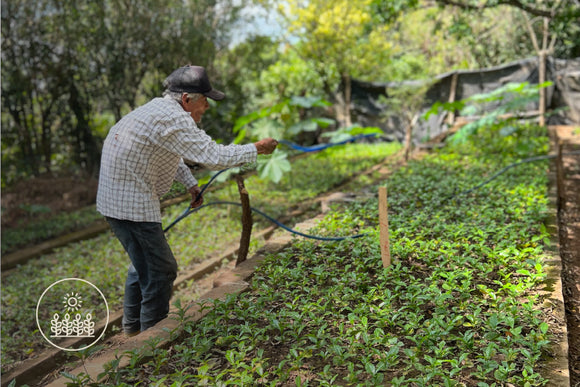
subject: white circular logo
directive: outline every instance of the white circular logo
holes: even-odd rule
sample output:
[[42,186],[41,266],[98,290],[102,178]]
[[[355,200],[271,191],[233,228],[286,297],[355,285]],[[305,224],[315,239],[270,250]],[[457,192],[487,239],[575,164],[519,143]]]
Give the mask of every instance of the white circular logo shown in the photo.
[[[90,347],[102,338],[106,331],[109,321],[109,311],[106,299],[101,291],[94,285],[86,280],[74,278],[67,278],[55,282],[46,289],[39,298],[36,309],[36,321],[40,332],[47,341],[55,347],[65,351],[80,351]],[[105,325],[100,335],[96,338],[95,327],[96,323],[105,320]]]

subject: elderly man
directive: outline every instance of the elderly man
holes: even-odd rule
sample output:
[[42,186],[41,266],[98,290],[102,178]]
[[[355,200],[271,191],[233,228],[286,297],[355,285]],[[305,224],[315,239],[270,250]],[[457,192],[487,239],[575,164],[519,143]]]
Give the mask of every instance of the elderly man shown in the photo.
[[277,141],[268,137],[253,144],[224,146],[218,144],[197,126],[208,107],[207,97],[217,101],[224,99],[226,94],[212,88],[204,67],[184,66],[174,71],[164,82],[165,91],[162,98],[155,98],[127,115],[111,128],[103,147],[97,201],[97,209],[106,219],[131,259],[125,286],[123,328],[126,335],[131,336],[151,327],[168,315],[170,298],[177,271],[177,264],[161,227],[160,197],[169,190],[174,179],[181,182],[187,187],[192,196],[191,206],[196,207],[202,205],[203,199],[198,197],[201,190],[184,160],[198,163],[215,170],[236,166],[255,161],[258,154],[271,154],[277,146]]

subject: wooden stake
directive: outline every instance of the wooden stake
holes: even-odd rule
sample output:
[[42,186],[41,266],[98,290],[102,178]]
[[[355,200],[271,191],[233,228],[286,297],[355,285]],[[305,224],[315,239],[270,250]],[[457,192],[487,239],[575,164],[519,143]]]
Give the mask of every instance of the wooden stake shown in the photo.
[[250,204],[249,195],[245,187],[243,177],[238,175],[236,178],[242,206],[242,232],[240,240],[240,246],[238,252],[238,257],[236,262],[236,266],[243,262],[247,259],[251,237],[251,234],[253,223]]
[[386,187],[379,187],[379,213],[380,235],[380,240],[381,256],[384,268],[390,266],[391,262],[390,248],[389,241],[388,218],[387,191]]

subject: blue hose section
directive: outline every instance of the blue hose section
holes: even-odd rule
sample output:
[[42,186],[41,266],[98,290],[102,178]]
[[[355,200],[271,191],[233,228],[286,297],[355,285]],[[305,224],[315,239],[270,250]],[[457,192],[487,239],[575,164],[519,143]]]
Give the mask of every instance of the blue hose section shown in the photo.
[[[284,144],[296,150],[303,152],[315,152],[335,146],[341,145],[356,141],[356,140],[369,137],[375,137],[377,134],[367,134],[363,135],[355,136],[340,142],[323,144],[308,147],[304,147],[286,140],[280,140],[279,142]],[[240,205],[242,204],[231,202],[216,202],[203,205],[192,211],[189,206],[184,212],[163,230],[166,232],[170,229],[177,223],[196,210],[200,209],[209,205],[220,204],[225,204]],[[256,209],[252,208],[253,211],[261,215],[272,222],[276,224],[280,227],[301,236],[310,237],[314,239],[323,237],[308,236],[290,228],[280,223],[275,219]],[[222,173],[231,168],[218,171],[205,185],[204,185],[194,201],[196,201],[200,199],[205,191],[214,180]],[[326,238],[321,240],[342,240],[347,238],[339,239]]]
[[[509,165],[497,172],[485,181],[469,189],[443,199],[437,204],[441,204],[458,196],[468,194],[482,187],[495,179],[508,170],[521,164],[549,159],[558,157],[555,155],[544,155],[531,157]],[[267,214],[255,208],[250,209],[285,230],[295,234],[306,238],[324,241],[342,241],[342,240],[358,238],[368,235],[368,233],[342,237],[323,237],[305,234],[290,228]],[[163,230],[166,232],[183,219],[193,213],[198,211],[203,208],[215,205],[233,205],[242,207],[240,203],[225,201],[218,201],[209,203],[193,209],[189,207],[177,218]],[[375,136],[375,134],[357,136],[339,143],[325,144],[312,147],[302,147],[284,140],[279,141],[290,146],[294,149],[306,152],[311,152],[324,149],[329,147],[348,143],[360,138],[365,137]],[[199,199],[212,182],[222,173],[230,168],[219,171],[202,188],[195,201]],[[580,155],[580,150],[575,152],[565,153],[562,155]]]
[[[325,241],[342,241],[348,239],[360,238],[369,234],[367,233],[341,237],[325,237],[306,234],[291,228],[278,221],[278,220],[255,208],[251,207],[251,210],[283,229],[294,234],[310,239]],[[178,222],[191,214],[200,210],[203,208],[216,205],[232,205],[242,207],[241,203],[226,201],[218,201],[214,202],[208,203],[194,209],[188,208],[172,223],[163,231],[166,232]]]
[[321,144],[305,147],[289,141],[285,140],[279,140],[279,142],[295,150],[303,152],[314,152],[326,149],[335,146],[342,145],[353,142],[363,138],[374,137],[378,134],[366,134],[355,136],[340,142],[333,143]]
[[[217,177],[222,173],[226,171],[231,168],[229,168],[221,170],[211,177],[211,179],[202,187],[200,192],[196,197],[194,201],[195,202],[199,200],[203,195],[206,190]],[[171,228],[177,223],[187,216],[191,208],[187,207],[178,218],[177,218],[169,225],[164,229],[164,232],[166,232]],[[203,207],[202,205],[200,208]]]

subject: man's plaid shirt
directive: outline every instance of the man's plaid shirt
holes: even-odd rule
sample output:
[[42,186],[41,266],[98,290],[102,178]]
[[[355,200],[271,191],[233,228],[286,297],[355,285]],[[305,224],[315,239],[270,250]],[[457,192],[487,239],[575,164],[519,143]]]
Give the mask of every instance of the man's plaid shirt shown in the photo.
[[257,151],[253,144],[224,146],[216,143],[205,132],[198,128],[191,116],[175,101],[168,98],[156,98],[124,117],[110,130],[103,147],[97,201],[97,210],[104,216],[125,220],[161,223],[161,215],[159,198],[170,189],[173,179],[182,182],[188,189],[198,184],[185,163],[183,159],[201,164],[210,169],[217,170],[256,161]]

